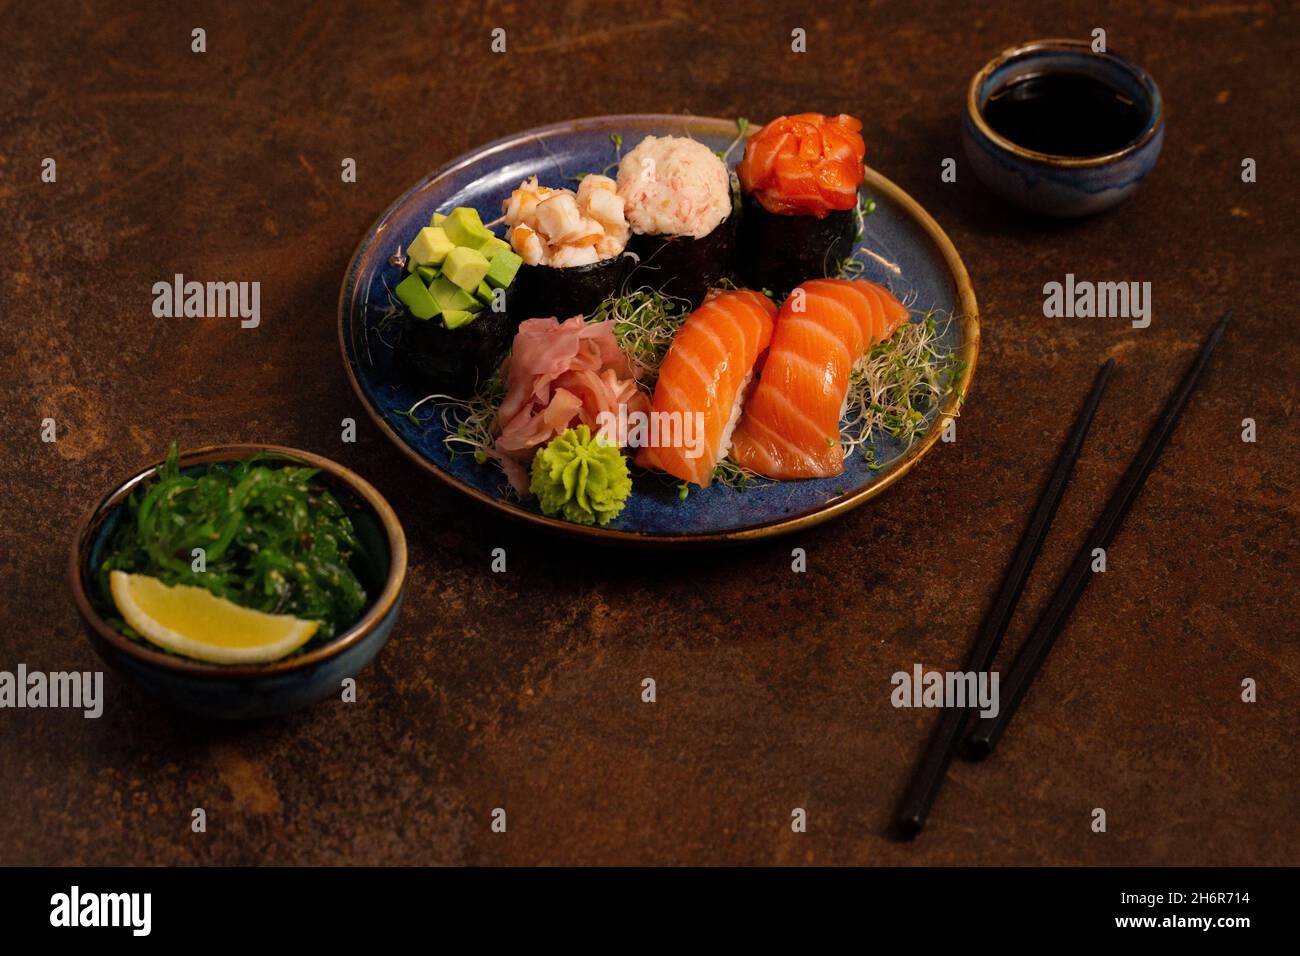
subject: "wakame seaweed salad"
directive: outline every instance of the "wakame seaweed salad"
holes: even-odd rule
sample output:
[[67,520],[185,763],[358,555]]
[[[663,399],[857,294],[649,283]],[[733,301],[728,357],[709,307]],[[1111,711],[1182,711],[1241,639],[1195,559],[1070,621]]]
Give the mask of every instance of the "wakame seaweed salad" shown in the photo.
[[169,585],[193,585],[251,609],[321,622],[309,646],[318,645],[356,623],[367,604],[367,593],[351,566],[352,557],[365,551],[340,500],[316,479],[317,469],[288,463],[259,454],[240,460],[181,470],[175,442],[155,476],[129,496],[97,570],[97,600],[110,623],[129,636],[135,636],[119,617],[109,587],[109,575],[115,570],[152,576]]

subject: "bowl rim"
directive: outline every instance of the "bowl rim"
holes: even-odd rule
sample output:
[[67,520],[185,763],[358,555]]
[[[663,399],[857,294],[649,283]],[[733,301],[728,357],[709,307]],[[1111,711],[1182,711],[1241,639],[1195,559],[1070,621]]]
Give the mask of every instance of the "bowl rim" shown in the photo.
[[[1095,53],[1088,41],[1069,38],[1050,38],[1031,41],[1004,49],[973,75],[967,90],[966,109],[967,118],[983,136],[998,148],[1028,161],[1059,168],[1093,168],[1112,164],[1139,151],[1156,137],[1164,125],[1163,98],[1155,81],[1146,70],[1127,58],[1108,49],[1102,53]],[[1023,147],[995,132],[987,123],[980,108],[978,92],[983,83],[999,68],[1027,54],[1040,51],[1051,51],[1076,53],[1085,52],[1091,56],[1107,60],[1132,74],[1151,93],[1153,109],[1140,135],[1120,149],[1096,156],[1076,157],[1041,152]]]
[[234,443],[204,446],[181,451],[179,457],[182,467],[239,459],[261,451],[279,459],[303,462],[331,476],[364,502],[379,519],[387,539],[389,551],[389,571],[383,587],[365,614],[347,630],[326,644],[304,654],[262,663],[229,665],[206,662],[166,653],[131,639],[109,626],[96,610],[87,593],[83,572],[88,572],[89,549],[104,521],[128,499],[129,495],[164,463],[159,461],[132,476],[100,499],[79,521],[71,550],[69,571],[74,600],[83,619],[99,640],[141,662],[197,678],[225,679],[284,674],[302,670],[340,654],[360,643],[393,610],[404,588],[407,571],[407,549],[404,531],[393,509],[371,484],[341,464],[310,452],[284,446],[259,443]]

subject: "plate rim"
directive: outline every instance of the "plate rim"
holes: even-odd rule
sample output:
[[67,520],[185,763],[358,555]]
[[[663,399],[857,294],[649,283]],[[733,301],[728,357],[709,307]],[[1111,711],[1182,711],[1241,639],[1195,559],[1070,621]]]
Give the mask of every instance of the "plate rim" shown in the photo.
[[962,372],[957,388],[950,390],[931,427],[876,481],[814,508],[744,528],[682,533],[648,532],[581,525],[530,511],[515,503],[489,494],[450,474],[419,453],[397,433],[367,397],[357,377],[347,335],[349,290],[354,286],[363,249],[374,242],[387,221],[413,194],[469,165],[511,147],[552,134],[636,123],[707,123],[735,127],[735,120],[689,114],[611,114],[556,122],[511,134],[460,154],[404,190],[367,228],[350,257],[339,293],[337,319],[340,351],[350,385],[374,424],[410,460],[451,487],[511,519],[568,536],[614,544],[663,546],[730,544],[778,536],[809,528],[840,516],[884,492],[907,473],[930,450],[967,400],[979,354],[980,326],[977,302],[967,269],[951,240],[933,217],[900,186],[867,165],[864,184],[874,195],[888,195],[922,230],[942,257],[954,280],[960,311]]

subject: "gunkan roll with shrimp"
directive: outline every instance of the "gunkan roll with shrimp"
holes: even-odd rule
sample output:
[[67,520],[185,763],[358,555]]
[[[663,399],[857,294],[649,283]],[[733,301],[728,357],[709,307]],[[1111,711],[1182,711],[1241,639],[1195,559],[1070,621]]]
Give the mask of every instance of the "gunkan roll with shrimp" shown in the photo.
[[503,218],[510,244],[523,263],[511,293],[510,308],[514,326],[530,318],[588,316],[606,299],[620,294],[626,273],[624,253],[630,235],[622,198],[618,195],[614,180],[601,175],[588,175],[581,179],[577,191],[540,186],[535,175],[521,184],[503,204]]

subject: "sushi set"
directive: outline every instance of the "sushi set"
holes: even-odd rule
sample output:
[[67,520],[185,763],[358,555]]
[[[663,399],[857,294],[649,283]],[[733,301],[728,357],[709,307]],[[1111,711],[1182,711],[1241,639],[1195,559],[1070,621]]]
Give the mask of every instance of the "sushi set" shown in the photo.
[[961,260],[937,224],[903,191],[863,163],[867,146],[856,118],[804,113],[763,123],[679,116],[609,116],[559,124],[508,137],[454,161],[401,196],[366,234],[348,268],[340,298],[340,341],[350,379],[375,422],[409,457],[457,490],[524,521],[576,534],[645,543],[729,541],[794,530],[842,513],[891,485],[950,428],[968,391],[979,343],[977,305]]

